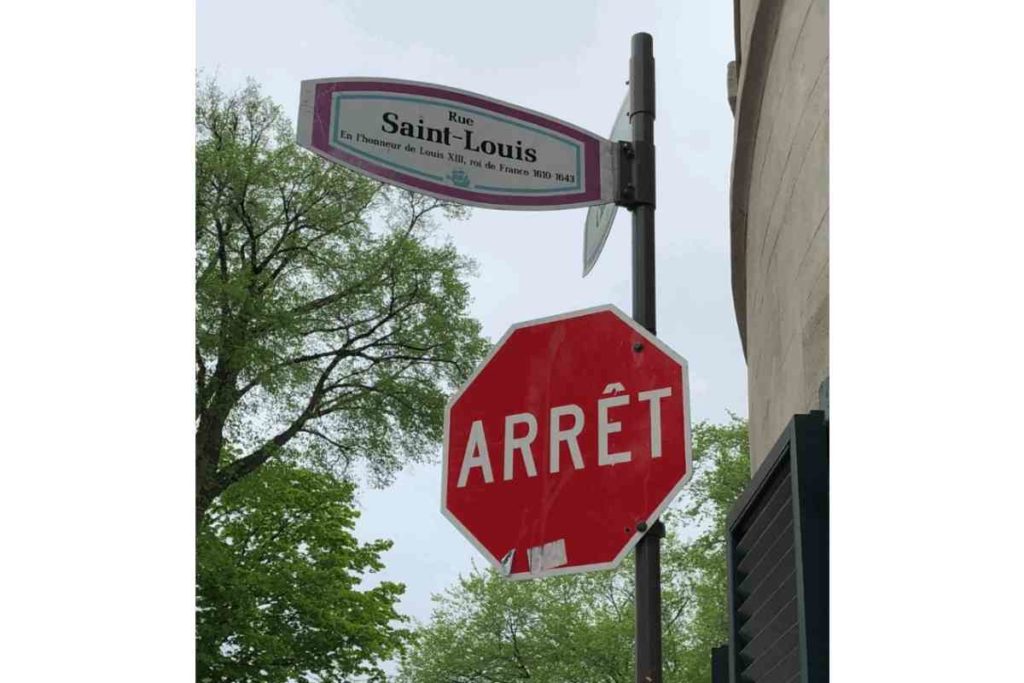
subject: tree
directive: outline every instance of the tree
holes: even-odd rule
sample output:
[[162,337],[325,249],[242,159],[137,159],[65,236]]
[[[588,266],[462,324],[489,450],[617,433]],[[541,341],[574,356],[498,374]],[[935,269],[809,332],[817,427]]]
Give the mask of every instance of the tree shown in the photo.
[[352,506],[353,486],[327,473],[315,472],[275,458],[225,492],[211,505],[198,535],[197,588],[197,682],[202,683],[284,683],[291,680],[348,681],[353,674],[384,680],[378,664],[394,655],[407,637],[394,606],[405,587],[385,581],[373,588],[360,590],[362,575],[382,569],[380,554],[392,545],[385,540],[361,545],[351,534],[358,514]]
[[631,608],[631,584],[625,570],[588,574],[530,582],[509,582],[490,570],[474,572],[434,600],[436,604],[431,625],[418,631],[407,657],[403,660],[401,680],[418,683],[506,683],[518,680],[583,683],[631,680],[630,644],[632,633],[627,613]]
[[727,514],[750,480],[749,438],[746,421],[733,415],[727,424],[718,425],[702,422],[693,427],[695,474],[690,483],[688,495],[667,515],[666,522],[681,532],[696,533],[691,540],[668,545],[663,555],[663,566],[680,576],[690,600],[690,608],[668,640],[671,652],[666,649],[665,662],[672,662],[673,680],[689,683],[711,681],[710,650],[728,641],[727,579],[725,528]]
[[[402,661],[401,680],[407,683],[511,683],[525,678],[538,683],[631,683],[634,679],[634,572],[631,553],[618,570],[547,578],[534,581],[509,582],[490,569],[475,571],[437,597],[431,623],[416,630]],[[735,417],[727,425],[697,424],[693,431],[695,473],[687,493],[664,517],[668,533],[662,544],[663,660],[665,682],[706,683],[710,680],[710,649],[727,641],[724,523],[728,510],[750,478],[746,423]]]
[[385,482],[405,460],[424,458],[440,438],[445,397],[461,383],[487,350],[478,323],[467,314],[470,297],[466,279],[474,266],[433,231],[436,216],[460,217],[461,208],[376,183],[327,162],[296,146],[291,125],[278,107],[253,84],[229,97],[210,81],[199,88],[196,107],[196,525],[216,497],[273,458],[288,453],[309,467],[342,470],[361,458],[376,482]]

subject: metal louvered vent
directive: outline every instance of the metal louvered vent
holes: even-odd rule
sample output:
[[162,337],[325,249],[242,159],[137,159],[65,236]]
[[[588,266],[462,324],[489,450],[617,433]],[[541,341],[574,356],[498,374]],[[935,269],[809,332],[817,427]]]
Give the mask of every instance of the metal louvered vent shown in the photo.
[[822,412],[796,415],[730,513],[727,524],[728,540],[729,609],[731,624],[730,655],[730,680],[734,683],[823,683],[828,678],[827,655],[828,630],[827,549],[827,434]]
[[738,663],[738,682],[784,682],[798,679],[799,673],[792,498],[788,457],[771,474],[770,480],[737,529],[734,554],[735,566]]

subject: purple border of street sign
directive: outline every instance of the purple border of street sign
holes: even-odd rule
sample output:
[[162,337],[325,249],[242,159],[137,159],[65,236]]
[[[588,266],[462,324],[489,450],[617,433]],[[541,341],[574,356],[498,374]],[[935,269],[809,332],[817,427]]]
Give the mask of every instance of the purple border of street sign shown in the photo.
[[[432,85],[387,80],[361,79],[317,83],[310,143],[318,152],[375,175],[415,189],[471,203],[482,203],[515,207],[557,207],[592,202],[601,199],[600,138],[554,119],[479,96]],[[369,161],[331,146],[328,141],[331,116],[332,94],[345,91],[388,92],[419,95],[466,104],[536,125],[574,139],[581,143],[584,151],[586,184],[583,192],[553,196],[520,196],[470,191],[422,179]]]

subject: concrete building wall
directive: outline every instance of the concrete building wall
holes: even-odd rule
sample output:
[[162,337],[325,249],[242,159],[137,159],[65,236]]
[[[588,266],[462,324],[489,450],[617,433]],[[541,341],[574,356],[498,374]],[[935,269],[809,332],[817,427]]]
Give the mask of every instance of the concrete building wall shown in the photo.
[[735,109],[736,120],[731,199],[732,260],[734,300],[747,363],[752,470],[756,470],[793,414],[819,408],[819,388],[828,375],[828,0],[736,0],[736,16],[738,61]]

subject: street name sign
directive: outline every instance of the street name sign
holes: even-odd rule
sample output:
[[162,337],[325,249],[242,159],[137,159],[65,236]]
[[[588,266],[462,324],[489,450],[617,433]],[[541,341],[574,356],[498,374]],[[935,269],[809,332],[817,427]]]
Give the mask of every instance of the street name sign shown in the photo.
[[[603,250],[615,218],[618,206],[615,202],[589,207],[585,221],[583,259],[583,278],[590,273]],[[612,142],[627,141],[631,138],[631,131],[629,115],[629,105],[630,99],[628,91],[621,104],[617,114],[609,137]]]
[[517,579],[616,567],[686,483],[691,473],[687,361],[614,306],[603,306],[513,325],[447,406],[444,426],[442,512],[504,576]]
[[613,146],[610,141],[564,121],[488,97],[440,85],[381,78],[333,78],[302,81],[297,132],[299,144],[330,161],[378,180],[449,201],[490,208],[522,210],[562,209],[614,202]]

